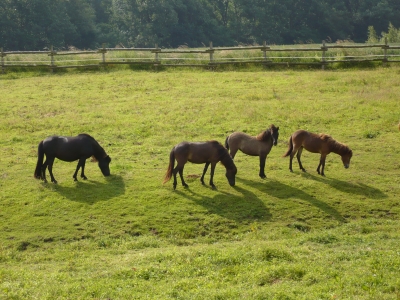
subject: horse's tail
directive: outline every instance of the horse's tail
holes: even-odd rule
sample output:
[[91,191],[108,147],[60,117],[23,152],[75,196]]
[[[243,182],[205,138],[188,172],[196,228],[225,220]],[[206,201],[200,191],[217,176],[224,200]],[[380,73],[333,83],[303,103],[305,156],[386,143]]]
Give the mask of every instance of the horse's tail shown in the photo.
[[225,140],[225,147],[228,151],[229,149],[229,142],[228,144],[229,135]]
[[282,157],[286,157],[290,155],[292,153],[293,149],[293,146],[292,135],[289,140],[289,147],[287,151]]
[[44,152],[43,141],[41,141],[38,146],[38,158],[36,168],[34,174],[34,178],[39,179],[41,179],[42,175],[42,171],[41,171],[43,163],[44,157]]
[[163,184],[164,184],[171,179],[172,175],[172,173],[174,166],[175,162],[175,158],[174,149],[172,149],[170,153],[169,165],[164,178]]

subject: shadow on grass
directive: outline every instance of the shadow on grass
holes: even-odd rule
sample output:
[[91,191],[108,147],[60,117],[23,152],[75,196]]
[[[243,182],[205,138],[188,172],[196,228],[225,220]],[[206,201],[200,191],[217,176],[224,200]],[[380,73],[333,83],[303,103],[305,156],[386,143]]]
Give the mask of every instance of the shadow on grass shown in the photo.
[[244,196],[240,196],[215,190],[215,196],[211,197],[204,196],[203,194],[199,194],[188,188],[184,189],[184,191],[178,190],[174,191],[179,195],[205,207],[210,213],[218,215],[225,218],[240,222],[257,220],[258,221],[270,221],[271,215],[268,209],[260,199],[254,194],[247,190],[237,186],[231,187],[240,193]]
[[380,190],[362,183],[357,183],[357,184],[344,181],[333,178],[329,178],[318,175],[317,176],[307,173],[302,172],[301,175],[306,178],[308,178],[327,184],[336,189],[342,192],[359,195],[374,199],[380,199],[387,198],[387,195]]
[[338,221],[342,222],[346,222],[345,218],[334,208],[324,202],[317,199],[313,196],[306,193],[300,189],[287,185],[275,180],[268,179],[264,182],[257,182],[237,177],[238,181],[255,188],[268,195],[281,199],[295,198],[303,200],[308,202],[314,206],[335,218]]
[[60,185],[55,185],[47,183],[44,186],[58,193],[62,196],[68,199],[73,201],[80,202],[88,204],[93,204],[99,201],[103,201],[111,199],[125,193],[125,184],[122,177],[118,175],[112,175],[108,177],[105,177],[107,182],[106,183],[90,180],[81,181],[77,181],[75,185],[67,187]]

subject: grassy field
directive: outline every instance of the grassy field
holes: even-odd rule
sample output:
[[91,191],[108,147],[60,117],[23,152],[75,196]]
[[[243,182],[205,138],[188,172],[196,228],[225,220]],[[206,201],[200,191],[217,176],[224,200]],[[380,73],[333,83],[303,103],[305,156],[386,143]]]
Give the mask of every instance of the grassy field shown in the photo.
[[[106,72],[69,72],[61,74],[11,73],[0,76],[0,299],[400,299],[400,199],[400,133],[398,127],[400,116],[400,67],[361,70],[309,71],[289,70],[267,71],[261,70],[216,72],[172,69],[160,72],[122,70]],[[172,188],[172,180],[162,186],[171,148],[181,141],[224,140],[232,131],[243,131],[255,136],[272,123],[280,127],[280,137],[267,159],[265,180],[258,178],[258,158],[238,153],[235,160],[238,171],[235,187],[229,187],[222,164],[217,166],[214,180],[217,190],[202,186],[199,179],[204,166],[187,164],[184,173],[190,188]],[[76,163],[56,161],[53,170],[59,184],[44,183],[33,178],[38,143],[49,135],[76,135],[85,132],[95,137],[111,157],[111,177],[104,178],[95,163],[86,163],[87,181],[74,182],[72,178]],[[283,158],[290,134],[299,128],[329,134],[352,149],[354,154],[349,169],[344,169],[339,155],[328,155],[324,178],[316,173],[319,155],[303,151],[302,162],[308,173],[302,173],[294,160],[294,174],[288,171],[289,158]]]

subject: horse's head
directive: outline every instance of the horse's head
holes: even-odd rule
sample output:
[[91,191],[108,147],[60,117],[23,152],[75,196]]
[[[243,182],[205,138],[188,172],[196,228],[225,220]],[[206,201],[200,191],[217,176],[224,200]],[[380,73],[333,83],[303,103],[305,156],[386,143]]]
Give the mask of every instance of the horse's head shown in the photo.
[[227,167],[225,176],[227,177],[227,178],[230,185],[231,186],[235,186],[235,178],[237,171],[237,169],[235,165],[233,165],[233,167],[228,169]]
[[350,164],[350,162],[353,152],[352,154],[352,150],[348,149],[350,150],[345,153],[346,154],[341,155],[341,157],[343,164],[346,169],[349,168]]
[[107,156],[103,158],[98,161],[98,165],[101,171],[104,176],[108,176],[110,175],[110,171],[109,164],[111,162],[111,158],[107,155]]
[[273,145],[276,146],[278,142],[279,132],[279,127],[276,127],[272,124],[270,127],[271,136],[273,141]]

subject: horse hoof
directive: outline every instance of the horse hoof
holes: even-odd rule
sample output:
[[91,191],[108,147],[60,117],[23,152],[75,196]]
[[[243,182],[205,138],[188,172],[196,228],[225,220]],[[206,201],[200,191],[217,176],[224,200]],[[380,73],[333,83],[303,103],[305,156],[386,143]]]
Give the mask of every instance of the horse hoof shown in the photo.
[[85,180],[89,179],[85,176],[80,177],[84,180]]
[[216,186],[215,185],[211,185],[211,187],[213,190],[217,190]]
[[55,180],[51,182],[55,183],[53,184],[55,184],[59,183]]
[[267,176],[265,175],[260,175],[260,178],[263,179],[267,178]]
[[304,169],[301,170],[305,173],[308,172]]

